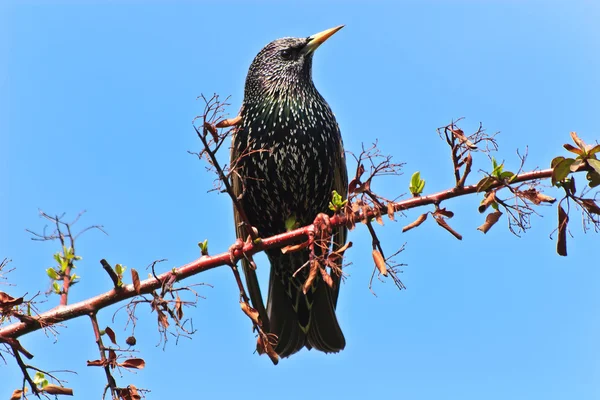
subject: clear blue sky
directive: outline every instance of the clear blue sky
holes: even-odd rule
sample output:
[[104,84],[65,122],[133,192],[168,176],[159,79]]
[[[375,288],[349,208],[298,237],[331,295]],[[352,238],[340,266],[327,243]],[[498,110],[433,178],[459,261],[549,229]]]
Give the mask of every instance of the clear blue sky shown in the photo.
[[[41,230],[45,223],[37,215],[38,209],[72,216],[87,209],[80,225],[103,224],[110,236],[91,231],[79,240],[81,282],[71,290],[72,302],[109,290],[111,284],[98,262],[102,258],[142,270],[154,259],[167,258],[164,269],[190,262],[200,254],[195,243],[209,237],[211,252],[223,252],[235,238],[230,203],[225,196],[208,192],[214,179],[188,151],[200,149],[190,122],[203,105],[195,99],[200,93],[230,95],[232,116],[241,104],[245,75],[254,55],[267,43],[282,36],[306,36],[342,23],[347,26],[316,52],[313,79],[337,115],[348,151],[378,139],[382,148],[407,164],[404,176],[384,181],[374,189],[391,196],[407,192],[409,175],[420,169],[429,192],[451,187],[453,179],[448,151],[434,129],[464,115],[464,129],[473,130],[481,120],[490,132],[501,131],[499,158],[517,170],[516,149],[530,148],[526,169],[546,168],[574,129],[589,143],[600,138],[597,118],[600,107],[600,7],[593,1],[449,1],[292,3],[288,2],[172,2],[88,4],[9,1],[0,6],[0,257],[11,257],[17,270],[9,278],[17,287],[0,287],[16,296],[48,289],[46,270],[58,245],[32,242],[24,229]],[[401,227],[423,211],[416,210],[379,230],[386,250],[408,243],[399,260],[408,264],[401,277],[409,290],[398,292],[391,282],[375,284],[376,298],[367,289],[372,266],[368,233],[360,227],[351,234],[349,278],[343,287],[338,312],[349,345],[337,356],[304,351],[274,367],[267,358],[253,354],[255,340],[249,321],[239,310],[235,284],[228,269],[222,268],[191,278],[188,283],[207,282],[215,287],[198,289],[207,298],[187,312],[198,331],[192,340],[170,341],[165,352],[159,347],[154,315],[139,309],[138,347],[148,366],[136,375],[125,372],[118,382],[152,389],[149,398],[317,398],[494,399],[600,399],[600,274],[596,254],[600,236],[582,232],[577,214],[573,214],[568,258],[556,256],[554,241],[548,238],[556,223],[556,208],[546,207],[532,220],[533,228],[520,239],[508,233],[504,219],[485,236],[475,228],[484,220],[476,211],[479,197],[444,203],[457,214],[450,224],[465,236],[461,243],[429,221],[419,229],[401,235]],[[98,398],[106,382],[101,370],[84,366],[98,356],[89,320],[80,318],[59,329],[58,342],[39,333],[25,337],[22,344],[36,355],[32,362],[41,369],[76,369],[78,376],[62,375],[80,398]],[[0,367],[0,398],[8,398],[21,379],[12,359]],[[123,318],[112,324],[113,309],[100,312],[101,326],[111,325],[124,342]],[[267,265],[259,258],[259,268],[266,281]],[[482,156],[473,170],[489,167]],[[41,309],[56,305],[57,299],[51,296]]]

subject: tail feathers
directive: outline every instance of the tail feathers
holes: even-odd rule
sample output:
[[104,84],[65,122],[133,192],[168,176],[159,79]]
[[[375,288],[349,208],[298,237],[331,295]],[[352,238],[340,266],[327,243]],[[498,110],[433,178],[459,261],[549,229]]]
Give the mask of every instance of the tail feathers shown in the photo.
[[311,323],[308,330],[306,347],[311,348],[328,353],[335,353],[344,349],[346,344],[344,336],[336,317],[334,302],[333,302],[331,290],[323,280],[319,280],[314,295],[314,301],[311,313]]
[[268,300],[267,305],[267,312],[269,320],[270,332],[277,335],[278,339],[275,351],[282,357],[287,357],[299,351],[305,344],[306,336],[300,326],[297,314],[292,305],[291,299],[288,294],[280,278],[276,275],[272,266],[270,275]]
[[335,308],[332,290],[327,285],[320,277],[316,279],[313,289],[304,295],[301,284],[285,284],[281,278],[275,271],[290,271],[289,276],[302,265],[308,257],[299,252],[271,258],[271,271],[267,309],[270,326],[270,332],[278,336],[278,343],[275,350],[281,357],[287,357],[301,350],[304,346],[328,353],[333,352],[338,352],[345,347],[345,340],[335,314]]

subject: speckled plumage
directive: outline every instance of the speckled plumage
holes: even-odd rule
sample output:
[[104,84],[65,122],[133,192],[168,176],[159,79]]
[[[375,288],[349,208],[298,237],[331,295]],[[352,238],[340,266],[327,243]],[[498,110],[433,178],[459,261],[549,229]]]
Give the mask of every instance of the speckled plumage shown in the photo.
[[[312,223],[317,214],[323,212],[330,213],[328,206],[334,189],[345,197],[347,192],[347,177],[343,145],[338,125],[330,107],[314,86],[312,79],[312,58],[314,49],[320,44],[310,43],[315,37],[302,38],[284,38],[273,41],[262,49],[251,64],[246,81],[244,100],[241,113],[242,120],[232,142],[232,165],[237,161],[237,173],[233,181],[235,192],[243,194],[241,202],[251,224],[258,229],[260,236],[265,237],[284,232],[286,220],[292,218],[301,226]],[[276,350],[282,357],[289,356],[305,346],[328,352],[336,352],[344,348],[345,340],[334,313],[339,289],[339,276],[332,275],[336,284],[332,290],[319,277],[305,296],[301,290],[309,270],[305,268],[293,278],[292,274],[308,261],[309,254],[306,250],[288,254],[276,249],[267,252],[271,266],[271,271],[267,307],[265,311],[254,271],[244,264],[247,283],[254,307],[258,309],[268,331],[277,335],[279,340]],[[345,241],[346,229],[338,229],[334,234],[334,242],[340,245]],[[238,228],[238,235],[243,238],[243,231]]]

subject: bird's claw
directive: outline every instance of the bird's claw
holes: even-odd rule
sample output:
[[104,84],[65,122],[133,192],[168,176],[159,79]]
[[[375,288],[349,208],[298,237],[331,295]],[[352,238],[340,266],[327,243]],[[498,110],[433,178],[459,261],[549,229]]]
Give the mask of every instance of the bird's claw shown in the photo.
[[229,247],[228,251],[229,251],[231,265],[235,265],[236,263],[236,259],[239,258],[235,255],[236,251],[242,251],[244,247],[244,242],[239,238],[237,238],[235,243]]

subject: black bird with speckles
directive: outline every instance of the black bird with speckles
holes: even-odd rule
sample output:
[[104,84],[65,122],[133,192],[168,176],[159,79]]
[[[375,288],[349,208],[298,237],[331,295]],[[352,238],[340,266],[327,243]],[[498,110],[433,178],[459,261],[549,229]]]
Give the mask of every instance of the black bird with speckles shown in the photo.
[[[312,80],[312,59],[314,51],[326,40],[343,26],[339,26],[306,38],[283,38],[271,42],[260,51],[250,66],[246,80],[244,100],[240,115],[241,119],[232,144],[231,164],[237,168],[233,178],[234,193],[241,196],[241,203],[251,225],[257,228],[260,236],[266,237],[285,232],[288,224],[295,222],[298,227],[311,224],[318,213],[331,213],[328,207],[334,189],[346,199],[347,193],[347,174],[342,139],[337,122],[328,104],[316,89]],[[253,305],[261,315],[264,330],[278,336],[278,343],[274,350],[282,357],[290,356],[305,346],[326,352],[337,352],[345,348],[345,340],[335,314],[340,278],[337,274],[331,273],[334,285],[331,289],[319,275],[305,295],[302,289],[309,272],[309,251],[305,250],[284,254],[278,249],[266,251],[271,267],[267,305],[265,309],[255,272],[244,262],[244,270],[249,292]],[[346,236],[346,228],[336,228],[333,235],[334,246],[343,246]],[[241,239],[246,238],[236,211],[237,234]]]

